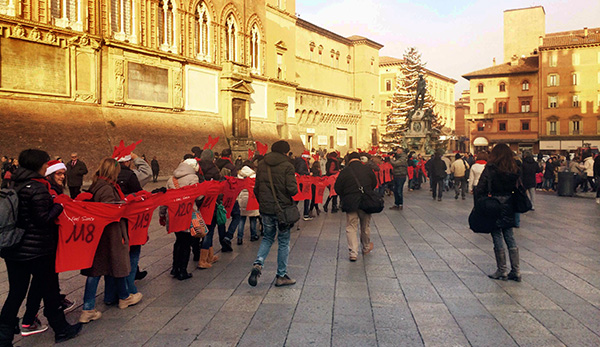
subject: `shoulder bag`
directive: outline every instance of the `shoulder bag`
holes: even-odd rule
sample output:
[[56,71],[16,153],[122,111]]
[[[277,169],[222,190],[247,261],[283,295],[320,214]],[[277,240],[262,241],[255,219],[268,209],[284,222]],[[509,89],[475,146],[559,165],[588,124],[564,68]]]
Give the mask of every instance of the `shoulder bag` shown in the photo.
[[517,181],[516,186],[512,194],[513,206],[516,212],[521,213],[525,213],[531,210],[533,206],[531,202],[526,193],[526,190],[522,182],[521,177]]
[[280,232],[290,228],[300,219],[300,215],[297,206],[293,205],[282,208],[276,196],[272,176],[271,167],[267,165],[268,174],[269,178],[270,185],[274,200],[277,207],[276,215],[278,220],[278,225]]
[[369,214],[375,213],[379,213],[383,210],[384,206],[384,199],[378,194],[373,190],[369,190],[365,191],[364,187],[360,183],[353,169],[350,167],[350,171],[355,180],[358,187],[361,193],[361,196],[359,204],[359,209]]
[[477,233],[490,233],[494,230],[498,229],[496,223],[501,214],[501,201],[496,197],[492,196],[491,191],[491,177],[488,177],[488,195],[477,199],[471,212],[468,219],[470,229]]

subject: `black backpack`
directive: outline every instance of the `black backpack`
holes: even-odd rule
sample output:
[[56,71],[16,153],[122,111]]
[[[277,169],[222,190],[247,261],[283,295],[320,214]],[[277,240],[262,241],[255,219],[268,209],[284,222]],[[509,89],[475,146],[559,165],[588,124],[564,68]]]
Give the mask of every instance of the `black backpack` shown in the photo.
[[25,230],[17,227],[16,224],[18,216],[18,209],[19,203],[18,192],[11,187],[7,188],[2,188],[0,191],[0,250],[4,249],[8,249],[19,244],[23,235]]

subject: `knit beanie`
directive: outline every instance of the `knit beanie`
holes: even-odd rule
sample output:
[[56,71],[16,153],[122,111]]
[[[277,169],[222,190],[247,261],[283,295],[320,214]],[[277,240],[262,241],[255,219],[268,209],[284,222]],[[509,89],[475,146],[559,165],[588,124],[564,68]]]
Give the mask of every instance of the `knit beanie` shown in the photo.
[[285,154],[290,151],[290,147],[289,143],[283,140],[281,140],[276,142],[270,147],[272,148],[272,152],[276,152],[278,153]]
[[212,150],[208,149],[207,149],[203,151],[201,155],[201,160],[206,161],[213,161],[214,159],[214,154]]

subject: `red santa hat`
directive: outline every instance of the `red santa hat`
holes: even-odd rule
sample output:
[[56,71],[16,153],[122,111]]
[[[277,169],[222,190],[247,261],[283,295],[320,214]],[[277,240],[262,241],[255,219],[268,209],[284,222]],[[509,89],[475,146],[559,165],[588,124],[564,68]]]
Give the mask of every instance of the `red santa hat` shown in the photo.
[[304,150],[302,154],[302,157],[305,158],[310,158],[310,152],[309,152],[306,150]]
[[46,168],[45,176],[49,176],[51,174],[57,171],[62,169],[66,170],[66,168],[65,164],[57,160],[52,160],[47,163],[48,165],[47,170]]

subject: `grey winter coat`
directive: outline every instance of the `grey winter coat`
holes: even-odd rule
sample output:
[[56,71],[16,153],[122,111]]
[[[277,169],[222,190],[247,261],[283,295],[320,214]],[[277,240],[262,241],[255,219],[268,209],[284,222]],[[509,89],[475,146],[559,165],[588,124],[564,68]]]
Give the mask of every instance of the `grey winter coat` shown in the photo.
[[403,177],[407,176],[408,171],[407,170],[408,165],[407,156],[404,152],[400,154],[395,156],[390,157],[390,164],[392,165],[393,169],[393,175],[396,176]]

